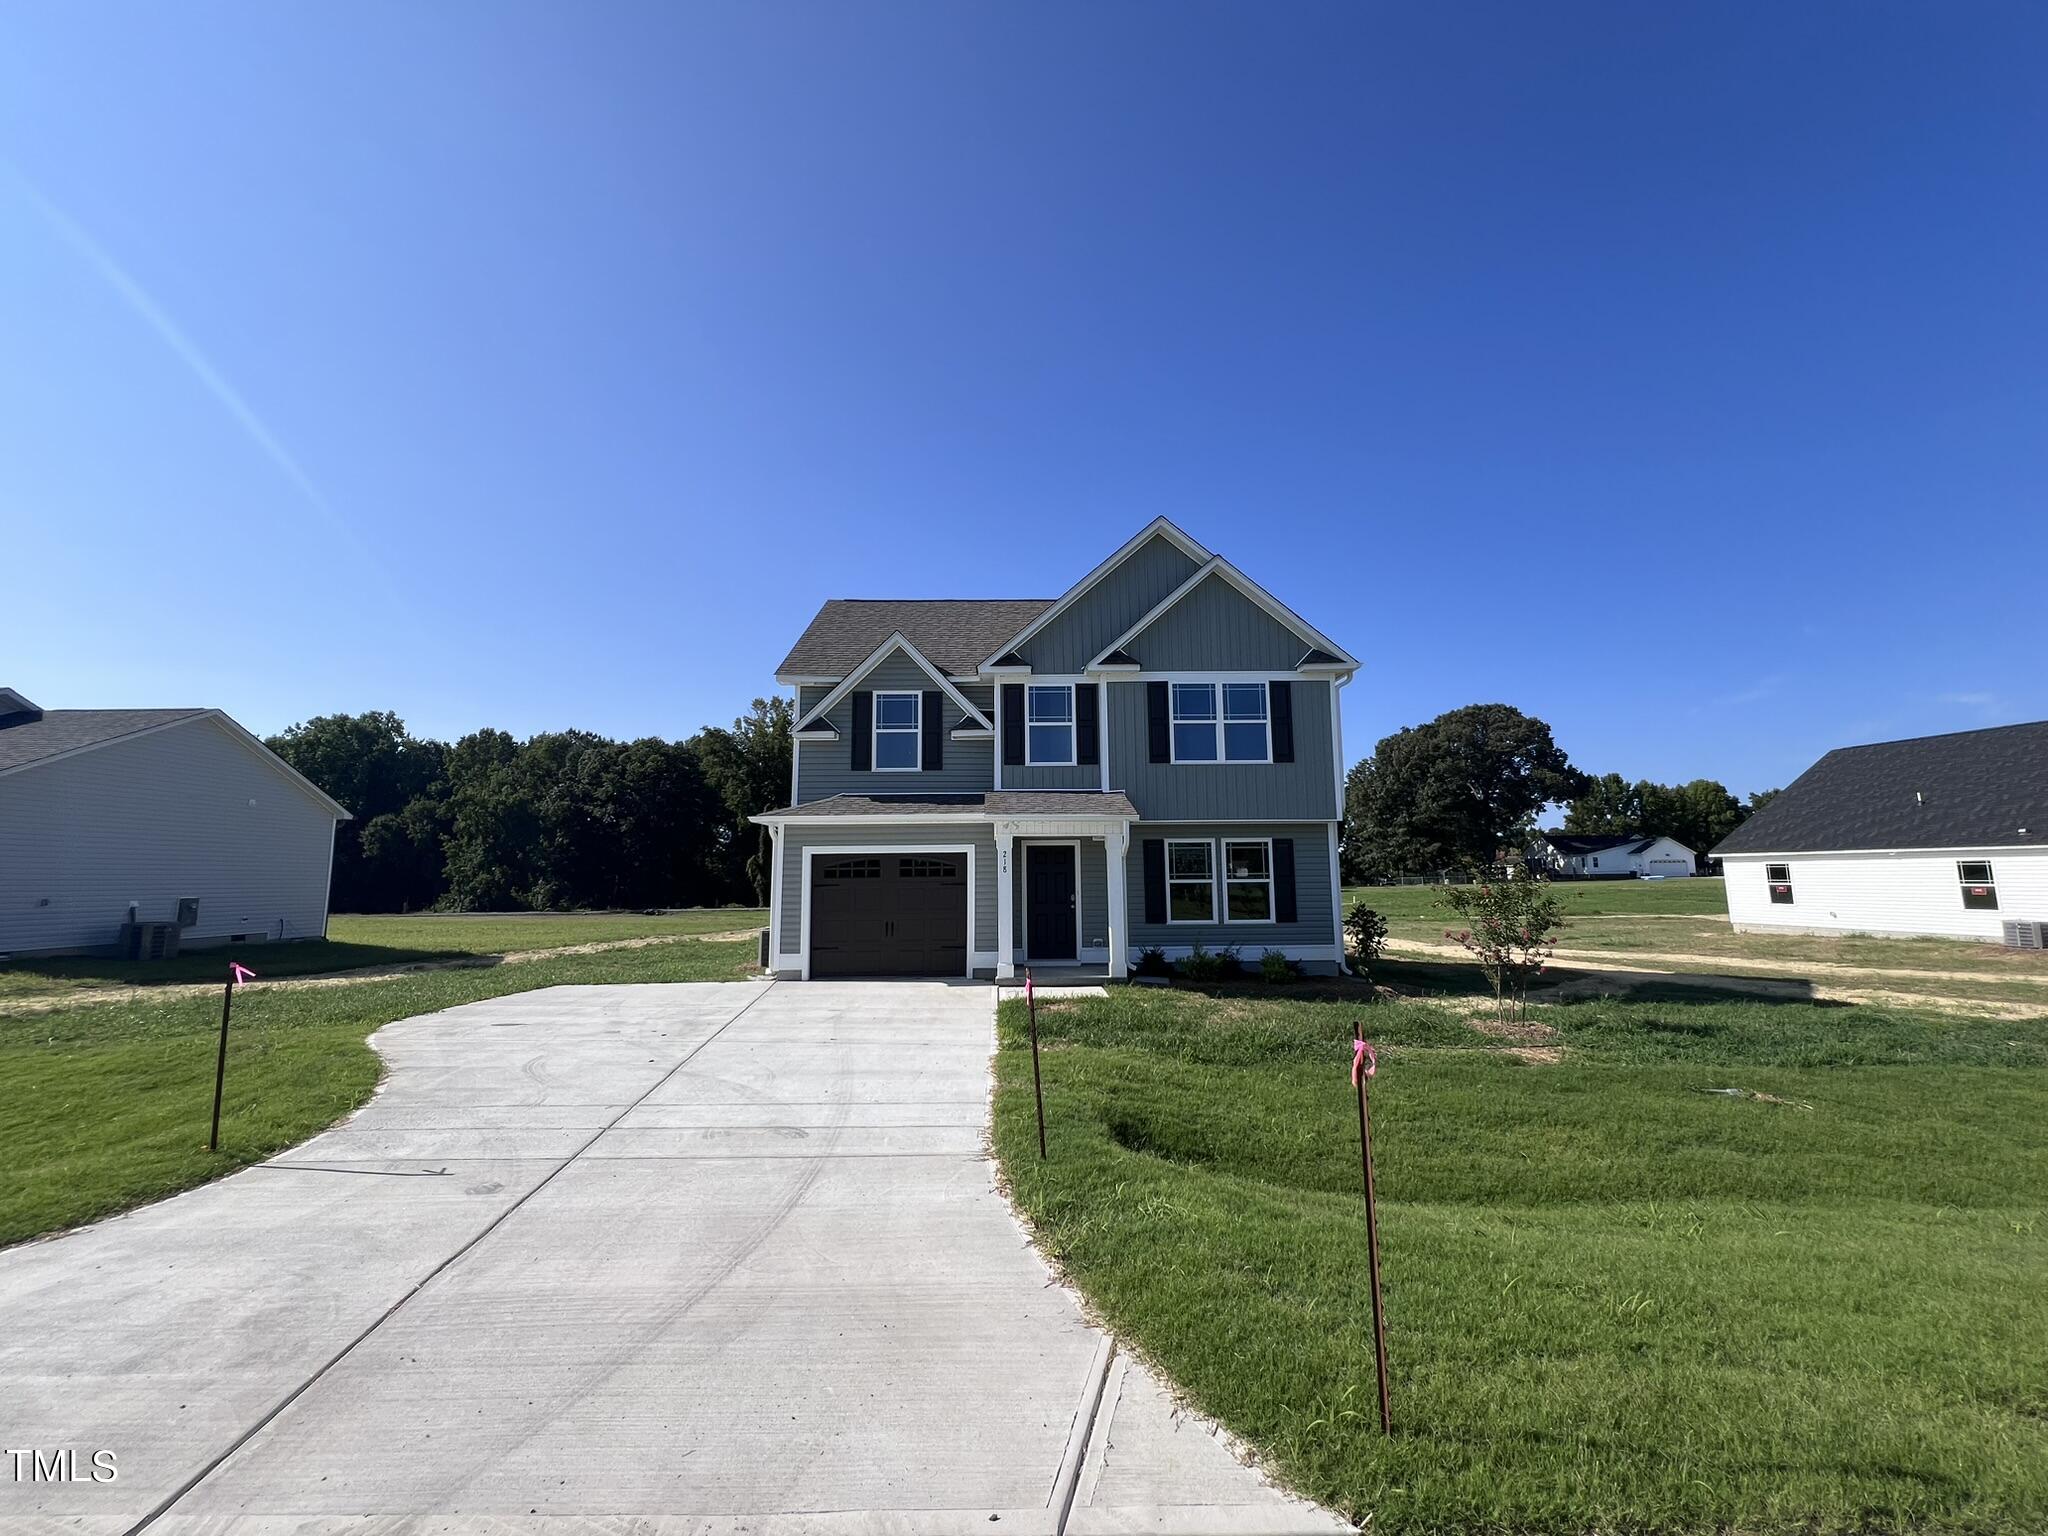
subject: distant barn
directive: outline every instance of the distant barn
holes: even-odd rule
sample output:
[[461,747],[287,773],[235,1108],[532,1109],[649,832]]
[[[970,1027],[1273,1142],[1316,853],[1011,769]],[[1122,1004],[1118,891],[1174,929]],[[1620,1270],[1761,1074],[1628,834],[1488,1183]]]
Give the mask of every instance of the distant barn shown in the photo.
[[335,825],[350,814],[217,709],[43,710],[14,690],[0,687],[0,954],[42,954],[114,949],[141,937],[167,948],[325,936]]
[[2048,721],[1844,748],[1830,752],[1712,850],[1723,860],[1730,917],[1737,930],[1965,937],[2037,948],[2048,945]]

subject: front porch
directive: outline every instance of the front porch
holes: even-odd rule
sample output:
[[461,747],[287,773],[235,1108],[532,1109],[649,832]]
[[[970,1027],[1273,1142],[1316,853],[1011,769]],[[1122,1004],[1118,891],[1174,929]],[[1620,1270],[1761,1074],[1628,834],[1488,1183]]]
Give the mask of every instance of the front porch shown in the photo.
[[1092,985],[1128,975],[1129,919],[1125,872],[1131,821],[1123,817],[1022,815],[996,818],[992,827],[996,849],[997,945],[995,976],[999,984],[1018,978],[1027,964],[1038,986]]

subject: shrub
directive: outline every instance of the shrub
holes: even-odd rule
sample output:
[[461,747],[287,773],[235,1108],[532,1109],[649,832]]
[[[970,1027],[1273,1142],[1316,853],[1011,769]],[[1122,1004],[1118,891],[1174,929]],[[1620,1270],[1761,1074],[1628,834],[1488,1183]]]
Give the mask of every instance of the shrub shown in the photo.
[[1239,946],[1232,945],[1220,950],[1215,956],[1217,978],[1221,980],[1243,980],[1247,974]]
[[1294,963],[1280,951],[1268,948],[1262,954],[1259,967],[1260,978],[1269,983],[1285,983],[1293,981],[1297,973]]
[[1387,919],[1373,909],[1360,905],[1352,908],[1345,916],[1344,927],[1348,940],[1348,962],[1355,975],[1365,976],[1369,967],[1382,954],[1388,931]]
[[1173,974],[1173,968],[1164,956],[1163,949],[1157,946],[1143,948],[1133,969],[1133,975],[1145,977],[1170,978]]
[[1223,963],[1220,957],[1209,953],[1198,941],[1191,948],[1189,955],[1179,962],[1176,969],[1181,978],[1195,982],[1212,982],[1220,979],[1223,973]]
[[1524,1014],[1527,985],[1552,958],[1552,941],[1562,922],[1562,902],[1545,885],[1526,878],[1447,889],[1442,904],[1465,919],[1469,926],[1462,930],[1445,930],[1445,937],[1464,946],[1477,960],[1494,991],[1497,1017],[1503,1021]]

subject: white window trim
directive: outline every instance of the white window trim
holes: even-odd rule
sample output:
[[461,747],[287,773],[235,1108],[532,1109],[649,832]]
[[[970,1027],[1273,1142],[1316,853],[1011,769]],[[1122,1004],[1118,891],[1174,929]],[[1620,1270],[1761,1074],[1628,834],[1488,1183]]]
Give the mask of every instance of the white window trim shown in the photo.
[[[1166,883],[1166,921],[1169,926],[1190,926],[1213,925],[1217,923],[1217,847],[1214,839],[1166,839],[1164,852]],[[1174,872],[1173,851],[1176,846],[1198,846],[1207,849],[1209,864],[1207,883],[1209,898],[1209,916],[1202,918],[1175,918],[1174,913],[1173,893],[1175,884],[1190,885],[1197,883],[1193,877],[1175,877]]]
[[[1959,899],[1963,902],[1962,911],[2000,911],[1997,897],[1998,885],[1993,861],[1982,859],[1956,860]],[[1972,887],[1981,887],[1990,893],[1993,905],[1988,908],[1972,908],[1967,905],[1967,894]],[[1965,864],[1980,864],[1985,869],[1987,878],[1982,881],[1971,881],[1962,877]]]
[[[875,772],[916,772],[922,769],[922,736],[923,732],[922,693],[916,690],[891,689],[874,691],[872,704],[870,768]],[[913,762],[906,766],[885,766],[880,763],[879,741],[883,734],[911,736],[913,741]],[[882,699],[908,697],[914,701],[914,720],[910,727],[882,727]]]
[[[1272,765],[1272,715],[1270,682],[1265,679],[1218,677],[1181,677],[1169,680],[1169,761],[1176,766],[1253,766]],[[1227,754],[1225,684],[1261,686],[1265,694],[1264,718],[1259,722],[1264,728],[1265,744],[1262,756],[1257,758],[1230,758]],[[1215,711],[1213,721],[1189,720],[1184,723],[1192,725],[1213,724],[1216,735],[1216,757],[1179,759],[1177,729],[1182,722],[1176,713],[1177,693],[1179,687],[1205,687],[1211,691]]]
[[[1227,838],[1219,840],[1218,857],[1222,888],[1221,922],[1238,926],[1277,926],[1277,888],[1274,868],[1272,838]],[[1262,880],[1232,878],[1229,871],[1228,848],[1232,845],[1245,845],[1258,844],[1264,846],[1266,873]],[[1230,914],[1230,887],[1234,885],[1264,884],[1267,894],[1267,916],[1263,918],[1233,918]]]
[[[1078,724],[1075,685],[1071,683],[1037,683],[1026,683],[1024,696],[1025,710],[1025,766],[1073,767],[1078,765]],[[1032,736],[1031,699],[1033,691],[1063,691],[1067,697],[1067,720],[1063,723],[1068,731],[1069,752],[1065,758],[1038,759],[1032,755]],[[1044,722],[1056,726],[1062,722]]]

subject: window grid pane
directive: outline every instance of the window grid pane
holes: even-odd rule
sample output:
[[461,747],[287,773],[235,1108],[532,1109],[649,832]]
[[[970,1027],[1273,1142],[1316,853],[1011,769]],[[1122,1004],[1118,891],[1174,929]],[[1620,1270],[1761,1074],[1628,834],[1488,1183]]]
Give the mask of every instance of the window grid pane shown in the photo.
[[1174,720],[1213,721],[1216,717],[1216,697],[1214,684],[1174,684],[1172,694]]
[[913,693],[877,693],[876,698],[876,722],[879,727],[887,729],[914,729],[918,723],[919,697]]
[[1227,684],[1224,688],[1224,716],[1227,721],[1264,721],[1267,716],[1267,692],[1265,684]]
[[1270,887],[1261,879],[1255,882],[1231,882],[1228,887],[1228,915],[1231,921],[1267,922],[1272,920]]
[[1071,688],[1063,687],[1033,687],[1027,690],[1027,722],[1035,724],[1070,724],[1074,718]]

